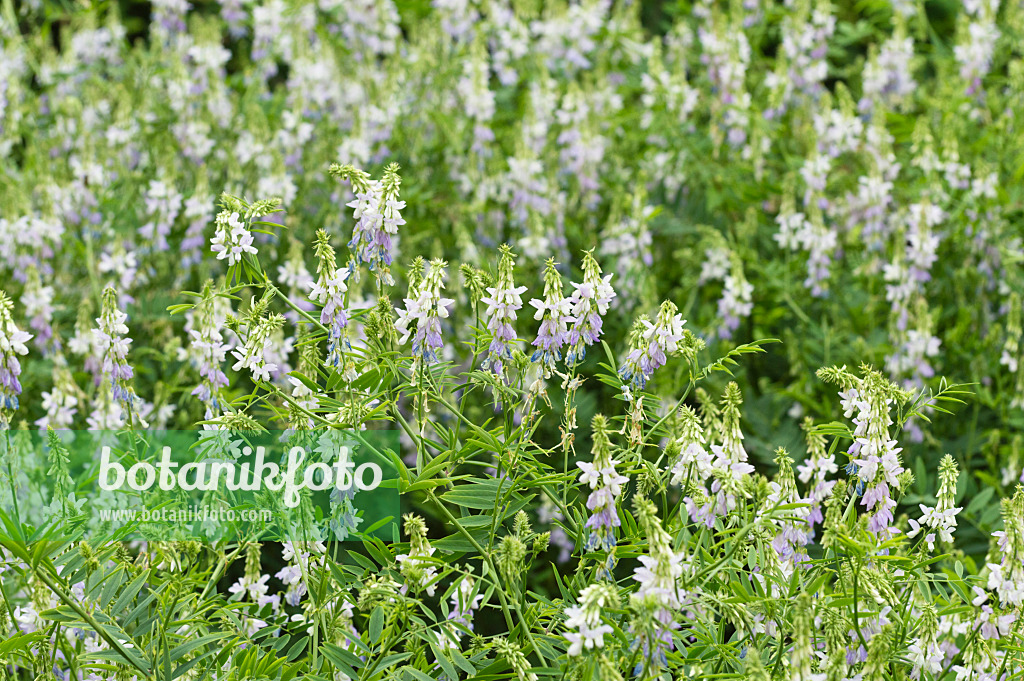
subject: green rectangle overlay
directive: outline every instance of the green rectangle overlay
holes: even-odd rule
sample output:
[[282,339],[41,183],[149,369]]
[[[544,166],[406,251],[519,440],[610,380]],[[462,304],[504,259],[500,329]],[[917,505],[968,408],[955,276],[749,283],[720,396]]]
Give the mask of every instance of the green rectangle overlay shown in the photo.
[[387,430],[352,431],[335,429],[323,431],[240,431],[218,430],[186,431],[8,431],[0,442],[0,459],[6,484],[0,485],[0,511],[19,526],[35,527],[37,535],[51,527],[92,540],[307,541],[348,541],[371,535],[390,541],[397,540],[400,504],[394,460],[399,450],[398,432]]

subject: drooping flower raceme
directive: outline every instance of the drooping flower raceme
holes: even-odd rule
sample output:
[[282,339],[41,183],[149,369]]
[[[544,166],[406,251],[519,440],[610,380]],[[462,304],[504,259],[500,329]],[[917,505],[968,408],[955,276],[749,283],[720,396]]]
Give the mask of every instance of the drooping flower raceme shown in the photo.
[[889,435],[888,428],[892,423],[890,407],[897,400],[905,401],[906,393],[888,381],[879,372],[869,371],[861,379],[840,369],[820,370],[819,375],[828,380],[839,383],[846,389],[840,393],[845,416],[852,419],[855,426],[853,443],[849,449],[850,462],[847,471],[858,476],[857,494],[862,494],[861,503],[871,515],[868,521],[868,529],[877,535],[880,541],[888,540],[896,531],[892,526],[896,502],[892,497],[892,490],[901,491],[903,484],[901,477],[904,471],[899,455],[902,450]]
[[400,571],[406,580],[400,591],[404,594],[411,590],[415,593],[424,592],[429,596],[433,596],[435,591],[437,569],[433,564],[431,557],[435,550],[427,539],[427,528],[422,518],[413,514],[404,515],[405,523],[405,530],[409,537],[409,552],[396,557]]
[[619,599],[617,589],[607,582],[599,582],[585,587],[580,593],[576,605],[565,609],[566,627],[574,630],[563,634],[570,644],[567,654],[571,657],[576,657],[582,654],[584,649],[591,650],[604,647],[604,636],[613,633],[612,627],[602,623],[601,611],[613,604],[618,605]]
[[324,230],[318,230],[316,238],[316,253],[319,260],[317,272],[319,278],[312,284],[311,299],[322,306],[320,321],[328,330],[328,353],[324,366],[339,368],[342,364],[342,346],[348,320],[345,303],[346,281],[350,273],[348,269],[340,269],[336,267],[335,253]]
[[216,216],[216,234],[211,240],[211,250],[216,253],[218,260],[228,259],[228,265],[232,266],[241,261],[246,253],[256,255],[258,251],[253,245],[254,241],[252,233],[247,229],[243,217],[236,211],[223,210]]
[[21,368],[17,355],[25,355],[29,352],[25,344],[33,335],[19,329],[13,318],[13,303],[4,292],[0,290],[0,427],[7,427],[11,413],[17,410],[19,405],[18,397],[21,393],[22,389],[19,379]]
[[622,524],[617,509],[617,500],[622,493],[622,486],[630,480],[616,470],[618,463],[611,457],[611,446],[608,436],[608,428],[605,418],[600,415],[595,415],[592,422],[593,434],[593,462],[577,462],[577,466],[581,469],[580,482],[592,490],[587,500],[587,507],[592,513],[585,526],[590,530],[586,545],[587,550],[601,550],[610,552],[616,544],[614,529]]
[[625,361],[618,372],[624,382],[629,382],[623,387],[628,397],[632,397],[630,386],[636,390],[643,390],[654,371],[666,364],[667,355],[679,352],[684,337],[683,326],[686,322],[673,303],[666,301],[661,304],[656,321],[652,324],[644,315],[638,321],[640,327]]
[[125,323],[128,315],[117,308],[117,291],[109,285],[103,292],[101,316],[96,319],[98,327],[93,332],[102,360],[102,373],[109,380],[114,399],[129,407],[133,404],[135,396],[129,381],[135,373],[127,361],[127,355],[132,339],[125,337],[129,330]]
[[480,300],[486,304],[487,327],[491,334],[491,341],[483,367],[490,370],[500,378],[505,379],[505,364],[511,357],[516,338],[516,334],[513,324],[517,318],[517,311],[522,308],[522,295],[528,288],[524,286],[516,287],[514,281],[514,255],[508,245],[502,245],[496,285],[486,289],[487,295]]
[[191,360],[198,370],[201,380],[191,393],[206,405],[205,418],[209,420],[216,417],[222,410],[222,398],[219,392],[228,385],[228,379],[221,366],[226,357],[229,346],[224,337],[221,330],[222,319],[218,319],[217,308],[217,301],[226,301],[213,295],[211,285],[208,283],[203,293],[203,300],[199,305],[191,327],[188,331],[191,338],[190,351]]
[[648,554],[639,556],[640,566],[635,568],[633,578],[639,585],[631,597],[631,605],[637,614],[631,631],[636,638],[632,646],[640,651],[640,659],[635,670],[637,677],[645,672],[649,675],[667,663],[666,653],[674,648],[672,632],[680,626],[673,615],[681,609],[680,590],[676,583],[687,570],[688,560],[685,552],[675,552],[672,547],[672,538],[662,526],[653,503],[649,500],[638,495],[633,502],[639,523],[648,542]]
[[438,351],[444,346],[441,334],[441,319],[449,317],[448,308],[455,300],[441,297],[441,292],[444,287],[443,280],[447,263],[441,260],[435,259],[431,263],[422,282],[417,285],[410,285],[409,297],[404,300],[406,308],[397,310],[398,317],[395,323],[395,328],[401,336],[399,341],[402,345],[412,338],[413,354],[418,364],[432,364],[438,362]]
[[354,259],[350,264],[350,270],[361,264],[366,264],[382,284],[393,285],[394,280],[390,272],[394,240],[398,232],[398,227],[405,224],[400,211],[405,208],[405,202],[399,200],[400,178],[397,164],[390,164],[379,181],[371,180],[368,174],[350,165],[333,164],[329,171],[340,178],[349,181],[355,194],[355,199],[346,205],[353,208],[353,216],[357,221],[352,238],[348,245]]
[[926,533],[924,539],[930,551],[934,549],[937,534],[939,540],[948,543],[953,542],[953,533],[957,525],[956,516],[963,508],[954,506],[954,498],[959,474],[955,460],[947,453],[940,463],[939,472],[940,486],[937,503],[934,507],[919,505],[922,515],[919,521],[912,518],[908,520],[911,529],[906,536],[913,538],[922,531]]
[[564,297],[562,280],[553,258],[549,258],[546,263],[544,277],[544,300],[532,299],[529,304],[536,308],[535,319],[541,322],[537,337],[532,344],[536,349],[531,358],[533,362],[540,362],[543,368],[545,377],[549,377],[557,361],[561,360],[561,349],[568,337],[567,322],[572,319],[569,315],[571,299]]
[[587,251],[584,256],[583,270],[584,278],[582,283],[572,283],[574,290],[570,297],[570,313],[572,325],[568,332],[567,340],[568,348],[566,358],[567,364],[574,365],[584,361],[587,347],[597,342],[602,332],[602,318],[616,294],[610,283],[612,274],[601,277],[601,270],[591,251]]

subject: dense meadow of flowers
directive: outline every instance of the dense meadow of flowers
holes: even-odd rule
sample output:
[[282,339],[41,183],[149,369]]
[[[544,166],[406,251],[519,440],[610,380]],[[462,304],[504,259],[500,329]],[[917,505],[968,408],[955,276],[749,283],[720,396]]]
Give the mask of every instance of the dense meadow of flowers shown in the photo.
[[[1019,0],[736,0],[641,4],[626,1],[154,0],[151,5],[0,0],[0,679],[94,680],[659,679],[927,680],[992,681],[1024,677],[1024,429],[1024,3]],[[401,444],[381,453],[393,462],[402,509],[389,538],[368,531],[349,499],[331,497],[336,514],[306,541],[271,542],[255,533],[232,540],[96,541],[85,520],[88,484],[66,446],[74,431],[159,431],[283,431],[291,437],[397,430]],[[48,442],[45,457],[27,443],[30,432]]]

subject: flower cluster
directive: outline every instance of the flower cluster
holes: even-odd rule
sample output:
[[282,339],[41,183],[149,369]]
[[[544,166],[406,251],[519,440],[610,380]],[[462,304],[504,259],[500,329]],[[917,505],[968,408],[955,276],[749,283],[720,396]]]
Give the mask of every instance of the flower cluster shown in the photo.
[[31,334],[19,329],[13,318],[14,305],[4,292],[0,291],[0,396],[4,402],[0,406],[0,425],[7,426],[9,415],[18,409],[19,405],[18,397],[23,390],[18,377],[22,369],[17,356],[29,353],[25,343],[32,338]]
[[429,365],[439,361],[438,352],[443,348],[443,340],[441,332],[441,320],[449,316],[448,307],[454,303],[453,299],[440,297],[444,285],[443,281],[447,263],[441,260],[432,260],[421,281],[410,284],[409,297],[405,299],[405,307],[397,310],[398,317],[395,323],[395,328],[401,336],[399,342],[404,345],[412,337],[412,351],[418,365]]
[[506,364],[511,357],[516,339],[516,332],[513,324],[517,318],[517,311],[522,308],[522,295],[528,288],[524,286],[516,287],[513,279],[514,263],[514,256],[509,246],[501,245],[496,286],[486,288],[487,295],[480,300],[487,305],[485,313],[487,320],[486,325],[491,337],[488,354],[483,363],[483,367],[492,371],[495,375],[505,378]]
[[586,348],[598,341],[602,333],[603,323],[602,317],[607,313],[609,304],[616,295],[611,285],[612,274],[601,277],[601,269],[589,250],[584,254],[583,267],[584,278],[581,283],[572,283],[574,290],[569,298],[569,312],[571,324],[567,334],[567,344],[566,363],[572,366],[583,361],[586,355]]
[[127,314],[117,308],[117,291],[112,287],[107,287],[103,292],[103,303],[100,317],[96,319],[97,327],[93,332],[98,351],[102,357],[102,372],[109,382],[113,398],[130,409],[134,404],[135,394],[130,382],[135,373],[126,359],[132,339],[127,337],[128,329],[126,324]]
[[656,321],[652,324],[646,317],[639,317],[630,351],[618,373],[622,380],[630,384],[623,387],[628,397],[632,396],[631,388],[638,391],[643,390],[654,371],[663,366],[667,361],[667,355],[679,352],[685,337],[683,327],[685,323],[674,304],[666,300],[660,307]]
[[336,264],[335,254],[326,232],[320,229],[316,237],[316,254],[319,261],[316,281],[311,284],[310,299],[322,306],[320,317],[320,321],[328,330],[328,353],[325,362],[326,366],[337,368],[343,364],[342,347],[345,343],[344,338],[348,322],[345,295],[348,289],[346,281],[350,273],[348,269],[339,269]]
[[580,461],[575,464],[581,471],[579,479],[581,484],[588,486],[591,491],[587,499],[587,507],[591,513],[586,525],[589,531],[586,547],[589,550],[599,550],[611,553],[616,544],[615,529],[621,525],[617,504],[624,485],[629,482],[628,478],[620,474],[617,469],[618,463],[612,456],[607,422],[602,415],[595,415],[592,421],[593,437],[592,451],[593,462]]
[[552,257],[546,262],[544,274],[544,299],[532,299],[529,304],[536,308],[534,319],[540,321],[540,326],[532,345],[537,348],[531,358],[533,362],[540,362],[546,376],[550,376],[557,362],[561,360],[561,350],[568,337],[567,323],[571,321],[570,311],[571,299],[564,297],[562,278],[557,270],[555,261]]

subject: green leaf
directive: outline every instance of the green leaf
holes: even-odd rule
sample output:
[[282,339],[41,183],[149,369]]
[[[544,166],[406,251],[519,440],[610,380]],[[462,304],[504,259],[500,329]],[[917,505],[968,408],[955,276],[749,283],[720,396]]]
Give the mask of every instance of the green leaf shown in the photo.
[[384,612],[382,606],[376,606],[371,614],[368,630],[369,638],[372,641],[379,641],[383,629],[384,619]]
[[499,492],[503,494],[507,493],[511,486],[507,479],[494,478],[457,486],[456,488],[442,495],[442,499],[457,506],[476,509],[491,509],[495,507]]

